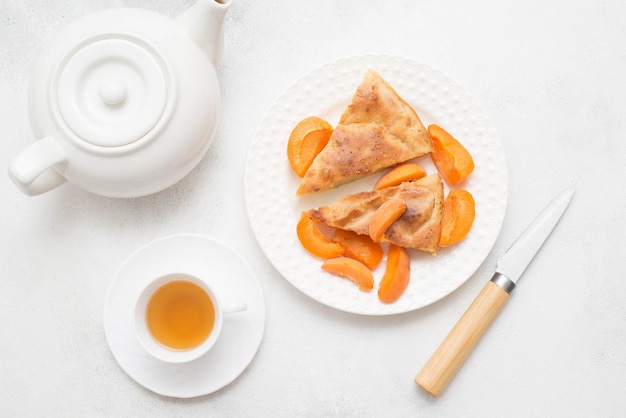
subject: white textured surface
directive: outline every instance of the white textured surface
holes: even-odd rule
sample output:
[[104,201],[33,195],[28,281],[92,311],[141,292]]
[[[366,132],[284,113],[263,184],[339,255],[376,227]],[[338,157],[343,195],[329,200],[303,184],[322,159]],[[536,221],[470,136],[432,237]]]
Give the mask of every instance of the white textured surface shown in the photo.
[[[314,299],[329,306],[348,312],[372,315],[386,315],[406,312],[429,305],[454,291],[472,275],[488,255],[500,231],[507,204],[507,169],[501,141],[491,121],[467,91],[448,77],[422,63],[400,57],[367,55],[341,59],[310,72],[281,94],[260,125],[249,151],[245,174],[245,193],[249,218],[255,235],[265,254],[280,273],[297,288]],[[292,129],[304,117],[314,115],[336,124],[368,68],[375,70],[416,110],[425,126],[435,123],[447,129],[463,142],[475,158],[476,169],[467,180],[458,186],[471,192],[477,205],[477,215],[468,237],[457,245],[441,250],[437,258],[411,250],[411,280],[402,297],[392,304],[381,303],[377,296],[377,284],[385,269],[384,260],[374,272],[375,290],[362,293],[352,282],[331,276],[320,268],[321,260],[307,253],[300,245],[295,230],[302,211],[331,203],[345,194],[371,190],[381,172],[332,190],[300,197],[294,195],[300,180],[290,168],[286,153],[286,143]],[[437,171],[429,155],[415,159],[430,175]]]
[[[624,282],[626,237],[625,196],[623,192],[626,120],[626,3],[621,0],[593,1],[573,0],[509,2],[445,0],[441,1],[321,0],[312,2],[234,0],[227,21],[224,59],[219,75],[224,97],[217,137],[200,165],[180,183],[156,195],[128,200],[101,198],[68,185],[38,198],[23,197],[6,176],[0,174],[0,416],[88,416],[376,417],[385,416],[575,417],[620,416],[626,409],[626,289]],[[509,172],[508,207],[500,236],[483,265],[464,285],[437,303],[406,314],[378,317],[354,315],[329,308],[302,294],[277,273],[258,246],[246,217],[243,182],[247,149],[267,111],[284,90],[313,69],[343,57],[386,53],[430,64],[469,90],[492,120],[502,140]],[[119,368],[105,342],[102,320],[105,292],[118,267],[137,248],[157,237],[182,232],[212,235],[236,249],[256,272],[264,292],[267,314],[264,338],[255,359],[236,381],[214,394],[190,400],[177,400],[156,395],[134,382]],[[115,6],[141,6],[175,16],[191,5],[193,0],[109,0],[61,1],[3,0],[0,5],[0,173],[5,173],[10,158],[34,140],[26,115],[27,79],[36,58],[57,30],[83,14]],[[441,398],[435,400],[414,386],[412,379],[490,276],[496,260],[545,204],[572,183],[577,185],[576,195],[560,224],[527,271],[503,311]]]

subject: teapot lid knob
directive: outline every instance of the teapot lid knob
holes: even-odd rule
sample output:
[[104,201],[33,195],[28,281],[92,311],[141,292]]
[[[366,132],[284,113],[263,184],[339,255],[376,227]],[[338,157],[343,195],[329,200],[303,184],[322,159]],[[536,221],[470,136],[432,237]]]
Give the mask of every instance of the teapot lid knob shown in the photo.
[[108,37],[98,37],[91,41],[83,43],[66,59],[64,64],[59,70],[56,87],[54,91],[60,115],[67,126],[83,141],[102,147],[117,147],[131,144],[149,133],[165,115],[167,106],[170,80],[168,68],[157,51],[145,42],[128,35],[118,36],[113,34]]
[[126,99],[127,95],[127,89],[125,84],[123,80],[117,78],[107,81],[103,82],[99,87],[99,95],[102,100],[105,104],[113,106],[122,103]]

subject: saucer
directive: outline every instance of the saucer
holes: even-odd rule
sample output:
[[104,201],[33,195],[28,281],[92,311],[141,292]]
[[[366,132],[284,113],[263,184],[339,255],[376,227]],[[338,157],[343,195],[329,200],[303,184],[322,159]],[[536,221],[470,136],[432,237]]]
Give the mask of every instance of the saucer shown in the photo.
[[[140,248],[125,261],[110,284],[106,297],[103,316],[106,340],[116,360],[122,369],[139,384],[160,395],[179,398],[189,398],[210,394],[233,382],[246,368],[255,356],[263,336],[265,319],[265,307],[261,288],[254,273],[242,258],[219,242],[209,237],[190,234],[178,234],[157,239]],[[242,296],[247,304],[247,311],[225,315],[222,332],[219,339],[207,354],[189,363],[177,364],[163,362],[149,355],[141,346],[135,334],[134,325],[134,304],[143,287],[155,278],[171,272],[182,272],[203,277],[226,300],[232,295]]]

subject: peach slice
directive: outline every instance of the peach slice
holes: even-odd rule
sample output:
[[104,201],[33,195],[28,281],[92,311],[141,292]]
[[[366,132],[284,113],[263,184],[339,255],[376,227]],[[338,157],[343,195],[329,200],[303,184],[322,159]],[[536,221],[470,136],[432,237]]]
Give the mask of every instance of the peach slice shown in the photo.
[[321,258],[331,258],[339,256],[343,254],[345,250],[339,243],[335,242],[320,230],[313,219],[305,212],[303,212],[297,226],[297,234],[300,241],[304,248],[312,254]]
[[406,203],[398,199],[390,199],[382,204],[375,212],[370,222],[369,231],[369,235],[374,242],[381,242],[385,232],[389,226],[405,212],[406,208]]
[[322,269],[330,273],[350,280],[359,286],[359,289],[363,291],[368,291],[373,289],[374,283],[373,274],[367,266],[360,262],[351,258],[342,256],[340,257],[332,258],[325,261],[322,265]]
[[379,190],[384,188],[401,184],[403,182],[417,180],[426,176],[426,172],[418,163],[402,163],[381,176],[374,186],[374,190]]
[[383,250],[379,243],[375,243],[368,235],[359,235],[354,232],[341,229],[336,229],[334,233],[333,239],[341,245],[345,251],[343,255],[354,259],[364,264],[371,270],[375,269],[381,261],[383,257]]
[[431,157],[440,174],[449,185],[454,186],[466,179],[470,175],[474,168],[474,162],[472,156],[460,142],[445,130],[437,125],[433,124],[428,126],[428,131],[431,137],[434,150],[431,153]]
[[440,241],[440,246],[445,247],[459,242],[469,233],[475,217],[475,202],[471,193],[466,190],[460,189],[450,191],[444,202],[442,222],[442,229]]
[[315,158],[326,145],[333,131],[332,126],[326,121],[318,117],[312,116],[304,119],[297,124],[292,131],[288,140],[287,153],[289,162],[293,170],[299,177],[303,177]]
[[378,296],[379,300],[385,303],[391,303],[397,300],[404,292],[408,285],[410,277],[410,257],[406,249],[392,244],[390,244],[387,259],[385,272],[379,285]]

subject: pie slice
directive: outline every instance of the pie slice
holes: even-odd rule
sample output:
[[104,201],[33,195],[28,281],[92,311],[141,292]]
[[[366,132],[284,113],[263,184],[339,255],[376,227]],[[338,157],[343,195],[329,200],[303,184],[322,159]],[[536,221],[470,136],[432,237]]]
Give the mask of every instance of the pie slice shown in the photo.
[[385,202],[394,199],[400,200],[406,204],[406,210],[398,219],[391,224],[385,232],[381,241],[391,243],[402,247],[415,249],[436,255],[438,251],[441,231],[444,197],[443,184],[439,175],[435,174],[427,176],[415,181],[406,182],[379,190],[368,191],[347,195],[329,205],[310,210],[309,213],[312,218],[328,226],[352,231],[361,235],[368,235],[371,221],[379,207]]
[[327,145],[315,159],[303,178],[297,190],[298,195],[329,189],[377,171],[426,154],[432,151],[431,138],[414,109],[402,99],[386,81],[376,71],[368,70],[362,82],[358,87],[349,106],[345,109]]

